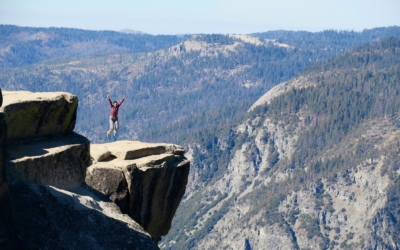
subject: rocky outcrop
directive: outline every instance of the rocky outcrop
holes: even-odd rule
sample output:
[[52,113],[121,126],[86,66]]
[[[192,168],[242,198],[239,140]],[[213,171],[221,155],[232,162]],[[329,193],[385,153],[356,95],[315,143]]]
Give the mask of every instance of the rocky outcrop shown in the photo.
[[75,125],[76,111],[78,101],[76,97],[67,93],[5,92],[4,106],[0,111],[0,249],[57,249],[62,248],[83,249],[158,249],[155,242],[169,231],[172,219],[185,191],[189,169],[189,163],[183,155],[185,150],[181,147],[171,144],[154,144],[128,141],[124,141],[94,146],[90,157],[90,143],[88,139],[72,131]]
[[8,140],[24,139],[27,138],[44,136],[57,135],[73,131],[75,125],[78,100],[76,96],[63,92],[40,92],[36,93],[25,91],[4,91],[3,107],[0,108],[0,113],[2,110],[5,114],[5,119],[9,126],[7,134]]
[[[10,202],[9,189],[8,185],[6,181],[6,149],[7,129],[7,125],[4,119],[4,113],[0,111],[0,249],[16,249],[20,248],[19,241],[17,237],[17,233],[15,229],[14,219],[12,211]],[[0,91],[0,108],[2,104],[2,99],[1,88]]]
[[115,201],[123,212],[128,214],[143,227],[153,238],[157,239],[167,234],[171,226],[172,219],[183,195],[184,195],[190,167],[189,161],[183,156],[184,150],[182,147],[171,144],[154,144],[130,141],[120,141],[118,142],[91,146],[91,154],[94,164],[87,169],[86,178],[86,182],[90,187]]
[[48,186],[23,183],[19,183],[12,186],[12,202],[16,219],[16,223],[19,234],[23,240],[24,248],[29,249],[149,249],[158,249],[146,231],[128,216],[121,214],[114,203],[100,200],[95,196],[86,190],[82,188],[75,190],[74,193]]

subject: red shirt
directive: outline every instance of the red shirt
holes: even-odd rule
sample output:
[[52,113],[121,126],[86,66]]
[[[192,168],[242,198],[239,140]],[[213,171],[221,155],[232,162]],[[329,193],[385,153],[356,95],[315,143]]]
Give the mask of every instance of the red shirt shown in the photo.
[[123,98],[118,105],[118,102],[116,107],[114,107],[112,102],[111,102],[110,98],[108,98],[109,104],[110,102],[111,109],[110,116],[116,118],[118,116],[118,112],[119,108],[122,104],[124,102],[124,98]]

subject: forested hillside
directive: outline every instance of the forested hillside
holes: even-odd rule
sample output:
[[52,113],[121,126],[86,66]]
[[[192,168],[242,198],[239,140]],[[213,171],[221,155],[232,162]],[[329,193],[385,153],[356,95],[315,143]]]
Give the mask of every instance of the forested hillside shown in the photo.
[[0,68],[18,67],[35,63],[45,60],[56,58],[95,54],[112,53],[135,53],[140,52],[153,51],[172,46],[178,43],[182,39],[176,36],[162,35],[155,36],[146,34],[129,34],[112,31],[92,31],[68,28],[42,28],[22,27],[10,25],[0,25]]
[[[170,36],[130,35],[107,31],[102,32],[65,29],[23,28],[3,25],[0,30],[5,38],[3,44],[17,44],[28,51],[36,51],[28,45],[33,41],[43,52],[39,55],[51,55],[53,59],[30,64],[34,61],[23,60],[17,51],[9,50],[0,57],[2,61],[22,60],[20,64],[25,66],[0,70],[0,84],[6,89],[25,89],[33,91],[68,91],[78,95],[81,102],[79,108],[77,130],[96,142],[104,141],[107,127],[108,108],[105,95],[110,92],[112,99],[119,99],[126,93],[127,98],[120,113],[121,132],[119,139],[129,139],[136,138],[148,141],[168,141],[178,143],[200,142],[208,145],[218,130],[227,130],[241,119],[252,103],[273,86],[298,74],[305,68],[336,53],[350,48],[350,44],[359,44],[366,40],[400,33],[399,28],[382,28],[371,30],[376,35],[370,36],[366,33],[342,32],[327,32],[331,35],[325,35],[326,46],[302,48],[272,40],[236,35],[197,35],[185,38],[179,42],[180,37]],[[325,49],[337,40],[341,33],[346,34],[333,52]],[[295,32],[297,37],[311,41],[309,33]],[[49,47],[49,41],[63,45]],[[313,43],[322,44],[317,35]],[[77,54],[91,54],[84,56],[66,57]],[[106,43],[106,50],[96,50]],[[133,53],[148,50],[152,52]],[[61,60],[57,53],[63,54]],[[76,47],[83,50],[75,51]],[[168,49],[157,50],[163,47]]]
[[[0,83],[10,89],[26,89],[36,91],[49,91],[60,90],[69,91],[78,95],[83,105],[80,105],[78,130],[96,142],[103,140],[107,124],[108,108],[105,98],[108,92],[115,99],[120,98],[126,93],[127,99],[121,113],[121,121],[126,129],[121,131],[121,138],[140,138],[146,140],[176,140],[164,130],[166,126],[181,124],[185,126],[193,120],[199,120],[200,124],[196,123],[188,124],[194,131],[204,126],[201,115],[226,110],[226,119],[235,119],[231,114],[242,113],[263,93],[276,84],[293,76],[310,64],[310,52],[279,46],[255,39],[247,41],[240,38],[221,35],[203,35],[193,37],[170,49],[140,54],[126,54],[96,55],[64,59],[55,59],[23,67],[1,70]],[[182,132],[176,131],[175,136],[179,136]],[[211,125],[216,125],[214,120]]]
[[370,29],[366,29],[360,32],[352,31],[347,31],[327,30],[319,32],[296,31],[288,31],[282,30],[257,33],[252,34],[253,36],[268,39],[274,39],[278,42],[288,44],[297,48],[316,51],[324,51],[319,59],[326,59],[327,57],[331,57],[338,53],[340,53],[353,48],[358,45],[379,39],[383,37],[399,37],[400,35],[397,25],[392,27]]
[[[279,85],[271,90],[236,128],[224,136],[217,137],[215,146],[224,152],[231,150],[230,163],[217,171],[206,185],[191,194],[179,208],[171,232],[163,241],[162,247],[166,249],[272,249],[277,247],[287,249],[397,249],[400,245],[400,200],[398,194],[400,186],[400,125],[399,121],[400,99],[400,38],[389,38],[364,45],[309,68],[300,76]],[[207,156],[213,150],[211,146],[200,153]]]

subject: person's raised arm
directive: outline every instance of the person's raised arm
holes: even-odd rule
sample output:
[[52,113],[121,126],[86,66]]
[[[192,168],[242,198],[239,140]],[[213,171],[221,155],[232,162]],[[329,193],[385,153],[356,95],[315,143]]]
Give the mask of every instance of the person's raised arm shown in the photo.
[[107,94],[107,98],[110,105],[112,108],[112,103],[110,99],[109,94]]
[[125,99],[125,95],[124,95],[119,104],[119,105],[123,105],[121,104],[123,103]]

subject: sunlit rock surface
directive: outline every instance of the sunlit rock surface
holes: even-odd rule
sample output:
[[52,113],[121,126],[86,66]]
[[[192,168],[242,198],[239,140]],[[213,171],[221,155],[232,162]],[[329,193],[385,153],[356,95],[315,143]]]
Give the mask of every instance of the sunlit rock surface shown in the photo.
[[90,157],[89,152],[89,139],[75,133],[72,133],[67,136],[60,136],[46,137],[10,142],[7,149],[8,153],[7,173],[9,182],[28,182],[46,185],[51,185],[60,188],[69,190],[81,186],[84,181],[86,168],[89,164]]
[[5,119],[9,126],[7,134],[8,140],[23,139],[27,138],[62,134],[68,132],[72,132],[75,126],[77,108],[78,106],[78,101],[77,97],[71,94],[63,92],[34,92],[36,93],[25,91],[3,91],[3,105],[0,110],[5,113]]
[[119,141],[119,142],[103,144],[95,144],[91,146],[91,153],[93,164],[87,169],[86,178],[86,182],[90,187],[108,197],[117,203],[122,211],[128,214],[144,228],[155,239],[167,234],[171,226],[172,219],[183,195],[184,195],[188,178],[190,163],[183,155],[184,149],[178,145],[168,144],[146,143],[135,141]]

